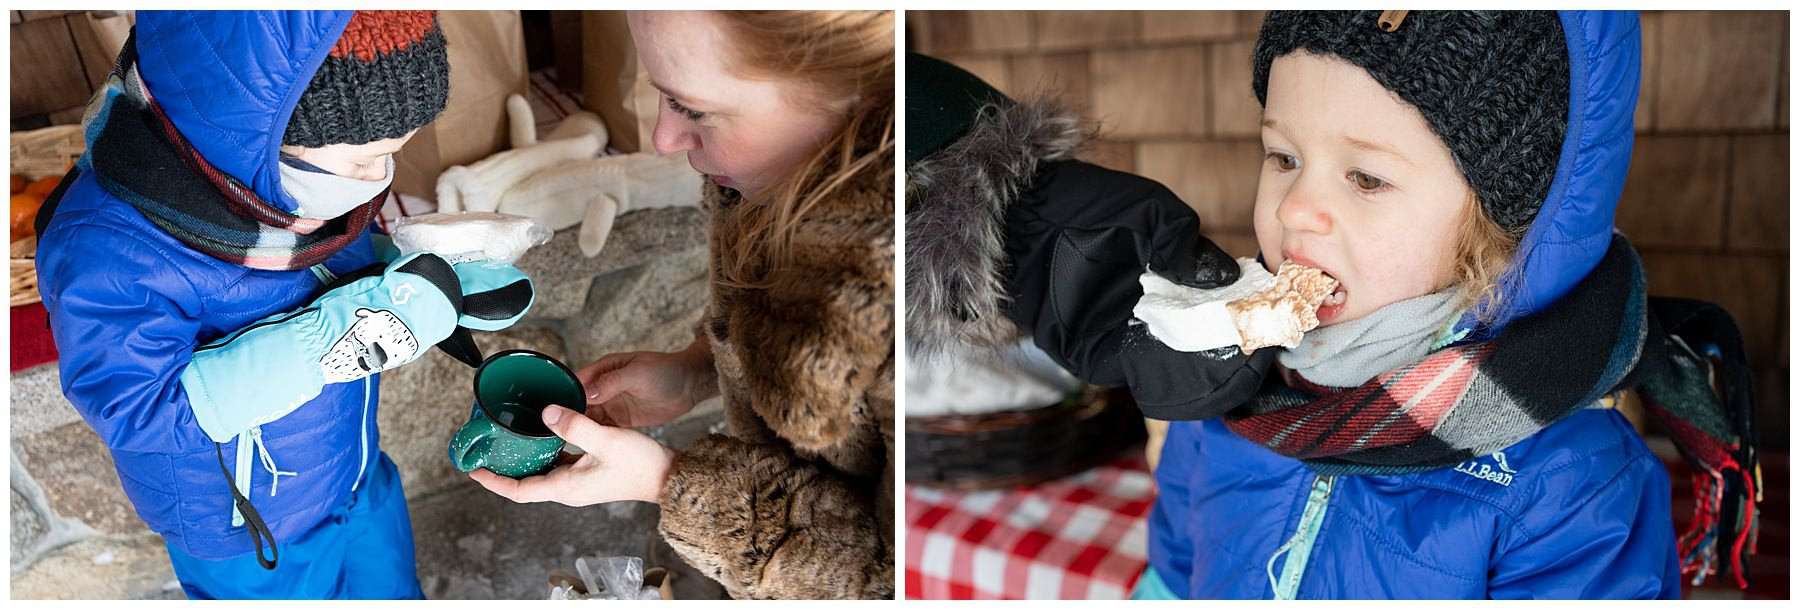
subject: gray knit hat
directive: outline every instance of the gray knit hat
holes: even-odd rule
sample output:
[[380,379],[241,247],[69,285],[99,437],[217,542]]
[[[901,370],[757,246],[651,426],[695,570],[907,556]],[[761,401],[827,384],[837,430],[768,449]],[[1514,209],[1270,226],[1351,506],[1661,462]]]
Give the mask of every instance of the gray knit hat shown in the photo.
[[1381,27],[1381,11],[1272,11],[1266,16],[1254,53],[1253,86],[1259,102],[1264,103],[1273,59],[1297,50],[1336,56],[1366,70],[1374,80],[1420,111],[1431,128],[1444,143],[1491,219],[1517,236],[1529,227],[1538,212],[1554,177],[1567,124],[1569,80],[1568,47],[1558,15],[1550,11],[1410,11],[1392,32]]
[[445,107],[449,90],[447,45],[435,11],[356,11],[297,103],[284,133],[283,144],[313,148],[334,144],[360,144],[402,136],[433,121]]

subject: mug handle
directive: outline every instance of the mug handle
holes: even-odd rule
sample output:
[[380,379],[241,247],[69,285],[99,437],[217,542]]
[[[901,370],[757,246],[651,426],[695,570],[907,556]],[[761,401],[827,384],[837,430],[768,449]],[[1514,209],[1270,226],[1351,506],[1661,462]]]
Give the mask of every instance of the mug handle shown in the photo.
[[458,430],[450,445],[450,459],[459,472],[468,473],[487,465],[488,448],[494,441],[495,425],[478,407],[468,423]]

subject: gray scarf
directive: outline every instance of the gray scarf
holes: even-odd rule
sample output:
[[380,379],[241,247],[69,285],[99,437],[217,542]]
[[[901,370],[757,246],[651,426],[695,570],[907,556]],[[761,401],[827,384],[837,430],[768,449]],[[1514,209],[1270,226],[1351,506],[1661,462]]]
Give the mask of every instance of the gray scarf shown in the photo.
[[1375,376],[1421,360],[1432,350],[1456,339],[1447,335],[1463,312],[1456,289],[1452,288],[1389,304],[1359,319],[1316,329],[1305,334],[1300,345],[1279,354],[1279,362],[1312,383],[1339,388],[1357,387]]
[[368,202],[390,186],[394,176],[395,160],[390,154],[386,160],[387,169],[385,179],[367,181],[299,167],[286,160],[280,163],[281,187],[299,204],[294,214],[302,217],[324,220],[334,219]]

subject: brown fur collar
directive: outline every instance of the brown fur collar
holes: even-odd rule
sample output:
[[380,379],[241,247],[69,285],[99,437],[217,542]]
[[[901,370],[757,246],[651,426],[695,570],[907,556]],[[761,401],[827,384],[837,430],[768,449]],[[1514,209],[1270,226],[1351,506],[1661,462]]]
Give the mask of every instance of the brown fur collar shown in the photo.
[[[853,472],[876,466],[866,462],[876,425],[864,396],[869,389],[891,382],[893,346],[893,170],[890,156],[876,168],[857,176],[842,195],[811,210],[797,228],[788,260],[770,266],[766,288],[738,288],[715,283],[709,331],[715,341],[714,354],[727,400],[748,406],[771,432],[807,453],[843,453],[833,464]],[[716,187],[710,191],[707,206],[713,210],[714,267],[722,263],[718,236],[735,229],[732,216],[736,207],[755,203],[725,199],[733,193]]]
[[[716,579],[738,598],[891,598],[894,589],[892,524],[893,296],[893,164],[890,156],[878,170],[859,177],[843,195],[814,209],[800,222],[791,258],[771,267],[766,288],[739,288],[715,283],[702,330],[710,343],[732,435],[710,437],[678,452],[661,495],[661,531],[672,546],[692,565]],[[720,265],[719,235],[735,230],[733,210],[754,203],[737,199],[732,191],[710,187],[705,207],[711,211],[712,265]]]

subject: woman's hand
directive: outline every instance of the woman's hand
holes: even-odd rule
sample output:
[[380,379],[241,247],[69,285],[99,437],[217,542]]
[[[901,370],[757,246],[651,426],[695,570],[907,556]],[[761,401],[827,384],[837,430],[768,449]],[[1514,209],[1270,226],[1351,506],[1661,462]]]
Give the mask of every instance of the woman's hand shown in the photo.
[[664,424],[691,410],[697,403],[717,392],[716,378],[705,343],[698,342],[681,352],[635,352],[610,354],[581,369],[577,374],[587,391],[588,416],[599,423],[625,427],[640,427]]
[[489,491],[518,503],[553,502],[575,507],[625,500],[656,502],[675,454],[646,435],[633,430],[603,426],[571,410],[551,405],[543,410],[543,422],[557,435],[586,453],[572,463],[561,465],[546,474],[517,480],[501,476],[484,469],[470,473],[470,477]]

